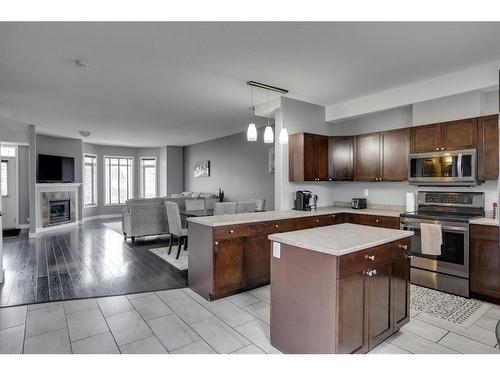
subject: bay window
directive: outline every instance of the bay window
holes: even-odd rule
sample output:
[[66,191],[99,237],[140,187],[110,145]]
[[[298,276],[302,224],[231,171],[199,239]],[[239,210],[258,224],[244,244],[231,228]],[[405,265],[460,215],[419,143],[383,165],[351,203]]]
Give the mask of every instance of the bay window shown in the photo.
[[104,159],[105,205],[120,205],[125,204],[125,202],[133,196],[133,157],[122,157],[106,156]]

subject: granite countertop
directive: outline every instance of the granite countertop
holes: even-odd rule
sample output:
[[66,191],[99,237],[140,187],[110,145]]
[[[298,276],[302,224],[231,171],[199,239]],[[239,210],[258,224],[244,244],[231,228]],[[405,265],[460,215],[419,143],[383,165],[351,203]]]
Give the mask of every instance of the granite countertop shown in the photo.
[[273,241],[314,251],[332,255],[339,256],[373,247],[412,236],[414,232],[351,224],[341,224],[304,230],[269,235],[268,238]]
[[295,210],[273,211],[269,211],[249,213],[230,214],[188,218],[189,222],[200,224],[213,227],[251,223],[269,221],[289,219],[322,215],[341,213],[351,213],[371,215],[398,217],[402,211],[389,209],[354,209],[346,207],[321,207],[314,211],[301,211]]
[[495,226],[499,226],[499,218],[495,219],[488,217],[483,217],[479,218],[470,220],[470,224],[483,225]]

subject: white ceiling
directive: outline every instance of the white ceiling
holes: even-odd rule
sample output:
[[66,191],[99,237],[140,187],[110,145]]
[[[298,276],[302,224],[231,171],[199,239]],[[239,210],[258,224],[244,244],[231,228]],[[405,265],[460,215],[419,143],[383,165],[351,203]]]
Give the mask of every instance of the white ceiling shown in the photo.
[[[0,116],[36,125],[39,132],[77,138],[79,129],[92,132],[87,142],[136,146],[185,145],[245,130],[249,119],[249,89],[244,83],[248,80],[255,80],[290,89],[291,96],[316,103],[326,105],[452,72],[500,58],[500,23],[213,23],[0,23]],[[79,69],[71,62],[78,57],[85,57],[91,65],[88,70]],[[267,98],[262,92],[256,101],[261,102]]]

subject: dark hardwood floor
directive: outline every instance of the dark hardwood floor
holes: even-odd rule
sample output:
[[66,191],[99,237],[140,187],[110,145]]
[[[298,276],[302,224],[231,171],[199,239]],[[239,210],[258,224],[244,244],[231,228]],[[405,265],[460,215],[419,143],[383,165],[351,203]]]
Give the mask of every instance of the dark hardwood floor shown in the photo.
[[14,305],[93,297],[107,296],[187,287],[187,272],[180,271],[152,253],[148,249],[168,246],[169,236],[139,238],[133,243],[129,240],[125,242],[123,236],[104,225],[102,221],[91,221],[79,226],[42,235],[35,239],[29,239],[26,230],[21,231],[20,235],[15,237],[5,237],[3,246],[4,254],[5,282],[0,285],[0,307]]

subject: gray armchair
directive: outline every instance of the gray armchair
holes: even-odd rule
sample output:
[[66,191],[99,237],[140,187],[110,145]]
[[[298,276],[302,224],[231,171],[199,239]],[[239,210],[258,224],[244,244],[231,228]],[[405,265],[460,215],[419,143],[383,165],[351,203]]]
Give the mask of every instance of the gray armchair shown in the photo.
[[163,198],[149,198],[147,199],[129,199],[126,203],[126,208],[122,212],[122,230],[125,238],[131,238],[134,242],[136,237],[145,236],[165,234],[169,234],[169,228],[167,216],[165,210]]

